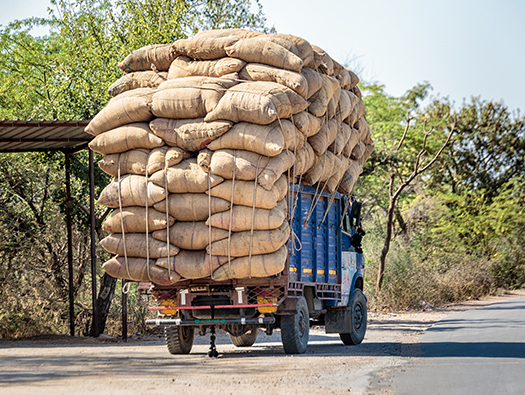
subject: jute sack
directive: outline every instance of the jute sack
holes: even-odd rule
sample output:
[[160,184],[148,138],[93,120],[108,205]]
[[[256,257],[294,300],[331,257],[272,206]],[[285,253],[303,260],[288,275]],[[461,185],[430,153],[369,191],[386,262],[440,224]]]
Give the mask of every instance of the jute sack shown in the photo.
[[158,71],[167,71],[171,63],[177,55],[176,51],[174,49],[172,44],[160,44],[158,45],[152,45],[146,46],[134,51],[130,54],[118,65],[120,69],[126,73],[140,71],[151,70],[152,63]]
[[195,36],[195,38],[216,38],[234,36],[242,39],[246,38],[250,38],[258,36],[263,35],[263,33],[239,28],[232,28],[230,29],[218,29],[202,31],[198,32]]
[[345,119],[344,118],[344,123],[345,123],[352,127],[356,127],[357,126],[356,124],[358,120],[358,108],[357,103],[352,109],[352,110],[349,116]]
[[229,230],[231,225],[231,231],[235,232],[250,231],[253,223],[253,230],[268,230],[275,229],[281,226],[286,218],[286,208],[281,207],[280,203],[270,210],[258,208],[254,209],[248,206],[234,205],[232,210],[214,214],[208,218],[205,225],[210,225],[215,228],[219,228],[225,230]]
[[101,154],[106,155],[114,153],[119,153],[140,148],[151,149],[163,146],[165,142],[160,138],[152,133],[147,123],[134,123],[115,128],[99,135],[94,138],[89,144],[90,149]]
[[201,168],[204,172],[208,173],[210,170],[211,159],[214,152],[206,148],[205,148],[201,150],[200,150],[197,157],[197,163]]
[[143,98],[149,102],[154,93],[157,91],[157,87],[145,87],[143,88],[138,88],[130,90],[124,91],[116,96],[111,98],[110,99],[107,104],[108,105],[114,102],[116,102],[124,98],[135,97],[139,97]]
[[351,131],[350,136],[343,150],[342,155],[348,158],[350,158],[353,150],[356,145],[360,140],[360,133],[357,129],[351,128]]
[[324,185],[324,190],[329,193],[333,193],[337,189],[342,178],[345,172],[349,166],[349,159],[342,157],[337,157],[336,155],[334,163],[334,169],[333,173],[328,180],[327,179]]
[[285,142],[285,148],[293,152],[303,147],[306,140],[305,136],[299,131],[292,121],[285,119],[273,122],[280,126],[283,133],[284,138]]
[[[135,233],[146,232],[146,207],[133,206],[131,207],[123,207],[122,210],[118,209],[112,212],[102,225],[103,230],[110,233],[122,233],[122,223],[123,223],[125,233]],[[151,232],[166,228],[167,217],[165,213],[162,213],[152,208],[148,208],[148,231]],[[175,219],[168,215],[169,225],[174,225]]]
[[179,53],[187,56],[193,59],[206,60],[212,60],[222,58],[226,56],[226,47],[230,46],[239,40],[239,38],[234,36],[220,37],[215,37],[213,38],[200,36],[202,37],[195,37],[191,39],[184,39],[178,40],[173,43],[174,50]]
[[277,34],[265,34],[257,37],[261,40],[266,40],[279,45],[292,53],[300,58],[300,54],[297,48],[293,42],[287,39],[282,36],[278,36]]
[[369,145],[365,145],[365,151],[361,158],[359,160],[360,165],[361,163],[361,167],[367,161],[371,154],[375,146],[372,144],[367,144]]
[[328,103],[336,91],[339,87],[339,83],[336,79],[323,74],[320,74],[323,80],[323,84],[320,90],[312,96],[309,100],[311,103],[309,107],[308,106],[308,111],[317,117],[321,117],[325,114],[327,109]]
[[102,109],[90,122],[85,128],[85,132],[96,136],[102,133],[126,124],[141,122],[147,122],[153,118],[149,105],[149,99],[146,97],[140,97],[130,96],[118,98],[118,96],[109,102],[107,106]]
[[357,115],[358,119],[366,116],[366,109],[364,103],[361,99],[359,99],[356,106],[357,108]]
[[263,64],[255,63],[247,63],[239,73],[239,77],[244,80],[251,81],[266,81],[275,82],[285,86],[291,89],[306,99],[308,91],[308,83],[304,76],[299,73],[293,71],[285,70]]
[[155,134],[163,139],[168,145],[178,147],[188,151],[198,151],[204,148],[211,142],[225,133],[232,127],[233,123],[229,121],[220,120],[211,122],[204,122],[204,118],[188,119],[179,119],[157,118],[149,123],[151,129]]
[[181,250],[179,254],[170,258],[171,259],[163,258],[156,260],[156,265],[161,268],[166,268],[170,267],[171,271],[177,273],[182,277],[186,279],[198,279],[208,277],[217,269],[228,261],[228,257],[218,256],[211,256],[204,251],[191,251]]
[[350,164],[348,168],[343,175],[342,179],[337,190],[341,193],[346,194],[350,194],[358,178],[362,171],[362,166],[357,161],[349,160]]
[[149,71],[139,71],[126,74],[113,83],[108,89],[108,94],[111,96],[116,96],[121,93],[127,91],[139,88],[153,88],[158,86],[168,78],[168,73],[164,72],[156,72],[151,70]]
[[326,119],[325,117],[316,117],[306,111],[295,114],[292,118],[294,124],[301,133],[306,137],[310,137],[318,133],[321,128],[324,124]]
[[319,157],[319,163],[314,166],[304,174],[303,179],[303,184],[311,186],[321,181],[327,180],[331,175],[333,171],[334,167],[335,155],[328,151]]
[[227,132],[209,144],[208,148],[212,150],[227,149],[242,149],[258,153],[267,156],[272,157],[280,154],[285,147],[285,143],[283,134],[279,124],[275,123],[268,125],[260,125],[244,122],[236,124]]
[[153,174],[150,179],[154,183],[164,187],[166,176],[167,178],[168,191],[171,193],[185,194],[183,193],[201,193],[207,191],[209,187],[213,187],[219,184],[224,180],[221,177],[204,172],[198,164],[196,158],[189,158],[176,165],[169,168],[165,171],[160,171]]
[[251,259],[248,257],[240,257],[231,261],[231,264],[224,264],[213,272],[212,279],[216,281],[222,281],[235,278],[262,277],[266,277],[276,275],[284,270],[285,265],[288,254],[287,246],[283,246],[277,251],[271,254],[257,255],[252,256]]
[[301,58],[286,49],[280,45],[263,38],[256,37],[248,39],[242,39],[226,47],[226,52],[228,56],[241,59],[248,63],[261,63],[289,70],[300,72],[303,65]]
[[239,59],[227,57],[216,60],[195,60],[183,55],[176,58],[172,63],[169,70],[168,76],[169,80],[191,76],[201,76],[220,77],[232,73],[239,72],[245,64],[245,62]]
[[118,174],[119,159],[120,161],[120,171],[121,175],[128,174],[132,174],[145,175],[147,168],[148,176],[166,167],[173,166],[179,163],[184,159],[189,157],[189,153],[177,147],[169,147],[163,146],[152,150],[142,149],[135,149],[118,154],[110,154],[101,159],[98,163],[99,166],[104,172],[117,178]]
[[292,166],[295,161],[294,154],[288,151],[284,151],[280,154],[271,158],[248,151],[240,150],[219,150],[214,152],[210,165],[210,172],[226,179],[231,179],[246,180],[255,180],[257,176],[258,184],[267,190],[270,190],[279,177]]
[[[146,193],[147,195],[147,205],[152,206],[156,203],[165,199],[165,189],[151,182],[147,182],[144,176],[134,175],[124,175],[120,181],[120,191],[122,207],[137,206],[146,206]],[[98,204],[106,207],[119,208],[119,195],[118,180],[114,179],[111,183],[106,186],[101,193],[97,201]]]
[[351,89],[351,77],[349,72],[347,68],[343,68],[340,74],[336,77],[341,85],[342,89],[347,90]]
[[[201,193],[195,194],[187,193],[185,194],[170,194],[168,198],[168,213],[178,221],[204,221],[209,217],[209,213],[213,214],[224,211],[229,210],[230,206],[230,202],[223,199],[208,196]],[[166,201],[162,201],[154,205],[154,208],[160,212],[166,213]]]
[[321,58],[322,56],[322,61],[318,68],[322,73],[330,76],[334,75],[334,66],[332,58],[328,55],[328,53],[319,47],[315,45],[312,45],[313,51],[318,54]]
[[354,92],[359,98],[360,100],[361,98],[361,97],[359,89],[357,87],[359,80],[358,76],[352,71],[348,69],[347,69],[350,75],[351,79],[351,84],[349,89],[354,89],[354,87],[357,91],[358,92]]
[[167,270],[157,266],[155,260],[149,260],[142,258],[127,258],[127,265],[124,257],[116,256],[103,264],[102,268],[110,275],[116,278],[120,278],[140,282],[151,282],[163,286],[169,286],[181,280],[180,276],[172,270],[170,274]]
[[339,63],[334,59],[332,58],[334,74],[332,75],[337,78],[343,71],[345,69],[344,66]]
[[151,111],[156,117],[177,119],[194,118],[200,118],[213,111],[216,107],[224,93],[223,91],[219,90],[195,88],[179,88],[175,89],[166,89],[157,91],[153,96],[151,103]]
[[341,130],[335,140],[329,148],[327,149],[337,156],[343,155],[342,154],[345,146],[350,138],[352,134],[352,128],[343,122],[340,126]]
[[296,160],[289,173],[294,177],[300,176],[304,174],[319,162],[319,157],[315,155],[315,154],[310,144],[306,142],[303,148],[299,149],[295,153]]
[[[213,188],[210,191],[211,196],[218,197],[234,204],[242,205],[250,207],[269,209],[277,206],[277,202],[283,199],[287,192],[288,184],[286,177],[281,176],[274,185],[270,191],[268,191],[258,185],[255,187],[253,182],[249,181],[231,180],[227,180]],[[233,190],[233,198],[232,195],[232,188]]]
[[334,141],[339,133],[340,129],[340,125],[335,119],[329,120],[329,122],[322,126],[319,132],[313,136],[308,138],[308,141],[312,147],[316,155],[321,156]]
[[[210,242],[210,232],[212,242],[227,238],[229,232],[223,229],[206,226],[205,222],[200,221],[198,222],[178,222],[174,225],[170,227],[170,243],[184,250],[204,250]],[[166,229],[154,231],[152,237],[163,242],[167,242],[167,234]]]
[[352,151],[351,156],[350,154],[350,159],[354,160],[359,161],[365,153],[366,149],[366,148],[365,144],[361,141],[359,141],[355,146]]
[[346,90],[341,90],[339,104],[338,113],[343,120],[349,117],[352,111],[352,103],[350,95],[352,93]]
[[367,122],[364,118],[360,118],[358,121],[358,129],[360,133],[360,140],[366,145],[373,144],[373,140],[371,139],[371,135],[370,128]]
[[295,36],[286,34],[274,34],[273,36],[286,39],[294,44],[298,51],[298,55],[303,61],[303,67],[313,67],[313,51],[312,47],[308,41],[300,37]]
[[271,230],[260,230],[252,232],[248,231],[232,233],[230,238],[225,239],[211,243],[206,249],[207,253],[211,253],[211,255],[229,256],[233,257],[248,256],[251,250],[251,255],[269,254],[276,251],[284,245],[288,240],[290,236],[290,229],[286,220],[279,228]]
[[[145,233],[129,233],[124,234],[112,234],[100,241],[100,245],[108,252],[124,256],[125,250],[128,257],[134,257],[147,258],[147,254],[149,250],[149,257],[154,259],[168,256],[168,244],[155,239],[154,240],[150,233],[147,238]],[[170,256],[178,254],[179,250],[176,246],[170,244]],[[125,247],[124,249],[124,239],[125,237]]]
[[282,85],[271,82],[246,82],[238,85],[228,90],[222,98],[214,111],[210,113],[205,117],[205,121],[211,121],[219,119],[225,119],[230,120],[236,123],[241,121],[265,125],[269,124],[278,119],[288,118],[292,115],[301,111],[305,110],[308,104],[302,97],[290,89]]
[[306,97],[309,99],[322,88],[323,84],[323,79],[321,75],[317,72],[309,68],[303,68],[301,71],[301,75],[306,79],[307,83],[308,89]]

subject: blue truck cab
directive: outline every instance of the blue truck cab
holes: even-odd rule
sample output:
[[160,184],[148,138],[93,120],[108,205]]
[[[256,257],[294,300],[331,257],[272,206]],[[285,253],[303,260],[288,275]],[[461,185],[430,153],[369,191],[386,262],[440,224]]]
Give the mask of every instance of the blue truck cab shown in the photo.
[[235,346],[250,346],[254,344],[260,327],[270,336],[274,329],[280,329],[284,351],[290,354],[303,353],[307,350],[310,326],[323,324],[327,333],[338,333],[344,345],[356,345],[361,343],[366,333],[367,319],[366,298],[363,293],[364,279],[364,259],[361,247],[361,240],[364,234],[360,222],[361,204],[352,198],[338,193],[330,194],[299,184],[292,184],[288,198],[291,235],[288,245],[289,254],[284,271],[272,277],[236,279],[218,282],[211,279],[186,280],[169,287],[139,284],[139,293],[146,294],[156,300],[156,306],[148,307],[159,312],[159,318],[147,320],[147,324],[164,326],[166,340],[169,352],[173,354],[183,354],[191,352],[195,329],[202,335],[211,330],[211,356],[217,356],[214,343],[216,327],[227,331]]

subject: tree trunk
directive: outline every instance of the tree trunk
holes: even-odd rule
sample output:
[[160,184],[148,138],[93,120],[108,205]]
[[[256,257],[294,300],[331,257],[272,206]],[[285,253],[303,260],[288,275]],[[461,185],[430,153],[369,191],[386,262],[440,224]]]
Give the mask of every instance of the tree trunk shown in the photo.
[[391,198],[387,214],[386,231],[384,246],[380,256],[380,262],[376,286],[376,295],[381,291],[384,276],[384,272],[385,268],[386,258],[389,251],[392,236],[393,220],[396,198]]
[[99,293],[96,301],[98,317],[98,328],[91,328],[91,332],[95,338],[104,332],[108,314],[114,294],[116,285],[117,279],[113,277],[106,273],[104,273],[100,281]]

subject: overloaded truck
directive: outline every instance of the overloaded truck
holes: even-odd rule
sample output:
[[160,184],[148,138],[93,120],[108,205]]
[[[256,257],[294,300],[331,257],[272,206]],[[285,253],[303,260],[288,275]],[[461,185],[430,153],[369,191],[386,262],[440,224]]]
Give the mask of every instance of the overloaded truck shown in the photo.
[[234,346],[249,347],[255,343],[260,327],[270,336],[274,329],[280,328],[284,351],[288,354],[297,354],[306,352],[309,336],[309,328],[313,325],[324,325],[327,333],[338,333],[344,345],[356,345],[361,343],[365,335],[367,323],[367,301],[363,292],[364,278],[364,259],[361,247],[361,240],[364,234],[360,222],[361,204],[351,195],[319,193],[315,188],[297,184],[291,186],[288,198],[289,208],[289,219],[293,232],[288,244],[289,254],[284,271],[271,277],[235,279],[224,281],[214,281],[210,278],[188,280],[169,286],[161,286],[141,283],[138,290],[142,301],[146,295],[156,302],[156,306],[149,306],[149,310],[158,310],[159,318],[147,320],[147,324],[164,326],[167,348],[171,354],[188,354],[192,348],[196,328],[202,336],[210,329],[211,336],[210,356],[217,356],[215,345],[215,329],[222,329],[228,333]]

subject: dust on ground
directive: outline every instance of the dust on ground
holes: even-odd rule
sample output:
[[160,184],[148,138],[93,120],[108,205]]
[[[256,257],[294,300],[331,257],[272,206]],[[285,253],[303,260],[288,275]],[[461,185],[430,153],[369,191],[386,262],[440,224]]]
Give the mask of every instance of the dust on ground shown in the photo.
[[285,355],[282,347],[279,330],[269,337],[260,329],[256,344],[248,348],[236,348],[230,342],[227,333],[218,333],[217,346],[220,356],[216,359],[207,357],[209,334],[203,337],[197,335],[191,354],[174,356],[169,354],[162,337],[131,337],[127,343],[105,336],[98,339],[63,336],[42,336],[26,340],[0,340],[0,391],[3,395],[32,393],[36,395],[83,394],[152,394],[156,393],[201,394],[242,394],[256,392],[267,394],[365,394],[372,380],[381,393],[387,394],[389,389],[381,390],[381,382],[389,377],[381,377],[379,372],[405,363],[418,353],[417,335],[437,321],[452,313],[525,296],[525,289],[496,297],[456,304],[437,309],[427,305],[426,310],[387,314],[369,313],[368,333],[360,346],[344,346],[337,335],[325,334],[322,327],[311,328],[309,345],[306,353],[301,355]]

